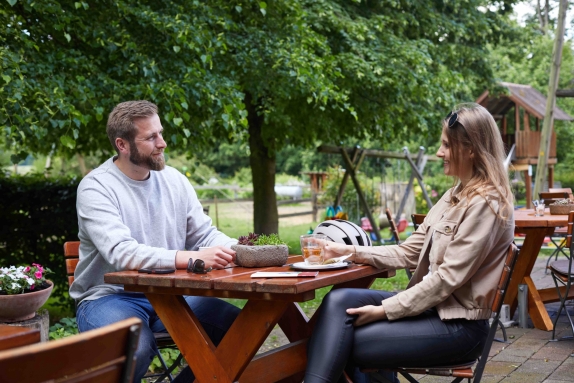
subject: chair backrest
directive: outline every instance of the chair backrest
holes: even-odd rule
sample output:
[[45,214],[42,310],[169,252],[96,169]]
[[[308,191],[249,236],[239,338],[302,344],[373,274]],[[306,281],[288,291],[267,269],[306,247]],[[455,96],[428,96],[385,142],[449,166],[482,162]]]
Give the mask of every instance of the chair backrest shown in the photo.
[[474,381],[480,381],[491,347],[493,341],[497,330],[500,315],[500,311],[503,303],[507,288],[509,284],[517,257],[519,252],[517,246],[512,242],[508,249],[504,266],[496,290],[495,296],[491,308],[494,316],[487,339],[478,364],[477,365],[474,374]]
[[568,193],[568,198],[570,199],[574,199],[574,195],[571,188],[550,188],[549,187],[548,192],[564,192]]
[[399,232],[396,224],[392,217],[392,214],[389,208],[386,208],[385,212],[390,225],[390,230],[393,237],[397,245],[400,244]]
[[569,193],[565,191],[560,191],[562,192],[540,192],[539,194],[539,198],[540,200],[544,200],[544,204],[547,205],[553,203],[558,200],[564,199],[568,199],[569,197]]
[[413,224],[415,232],[422,223],[423,223],[426,216],[426,214],[411,214],[411,217]]
[[56,380],[61,383],[66,382],[75,382],[130,383],[133,377],[134,359],[141,327],[141,321],[136,318],[130,318],[125,320],[91,331],[54,341],[15,348],[0,352],[0,382],[38,383]]
[[74,272],[76,268],[79,261],[79,251],[80,241],[70,241],[64,243],[64,255],[65,259],[66,269],[68,280],[70,286],[74,280]]

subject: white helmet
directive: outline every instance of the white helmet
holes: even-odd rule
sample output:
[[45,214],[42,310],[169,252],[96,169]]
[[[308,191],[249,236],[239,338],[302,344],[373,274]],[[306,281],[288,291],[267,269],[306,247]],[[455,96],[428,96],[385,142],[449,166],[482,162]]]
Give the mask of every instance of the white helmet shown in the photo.
[[316,227],[313,233],[316,234],[322,234],[326,235],[328,240],[335,242],[349,245],[366,246],[373,246],[370,238],[364,230],[359,226],[349,221],[337,219],[335,220],[328,220],[321,223]]

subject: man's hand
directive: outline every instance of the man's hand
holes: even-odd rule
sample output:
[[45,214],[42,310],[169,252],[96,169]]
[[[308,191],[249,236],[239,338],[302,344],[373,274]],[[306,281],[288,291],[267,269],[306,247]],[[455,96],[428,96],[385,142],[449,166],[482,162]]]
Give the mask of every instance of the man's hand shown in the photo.
[[346,310],[347,314],[352,315],[358,315],[354,322],[355,327],[361,326],[375,321],[387,319],[383,306],[378,306],[368,305],[358,308],[351,308]]
[[178,251],[176,255],[176,267],[179,269],[186,269],[189,258],[197,259],[201,259],[205,262],[206,268],[211,267],[214,269],[221,269],[235,261],[235,251],[231,249],[221,246],[217,246],[199,250],[201,251]]
[[[355,250],[354,246],[350,245],[347,245],[330,241],[325,241],[324,250],[324,255],[325,259],[329,259],[338,257],[350,254],[354,252]],[[354,257],[350,257],[346,260],[352,261]]]

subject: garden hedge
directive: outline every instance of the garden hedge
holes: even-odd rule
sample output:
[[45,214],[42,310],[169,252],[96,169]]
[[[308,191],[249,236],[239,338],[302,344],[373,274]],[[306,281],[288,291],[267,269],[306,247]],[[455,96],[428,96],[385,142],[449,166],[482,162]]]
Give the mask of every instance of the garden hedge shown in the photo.
[[12,176],[0,172],[0,216],[2,220],[0,234],[0,266],[40,264],[51,269],[53,273],[47,277],[54,282],[56,287],[52,295],[60,305],[71,307],[73,303],[67,296],[68,286],[63,251],[63,243],[72,240],[78,240],[78,223],[76,209],[76,199],[77,189],[80,179],[76,177],[46,177],[41,174],[36,174]]

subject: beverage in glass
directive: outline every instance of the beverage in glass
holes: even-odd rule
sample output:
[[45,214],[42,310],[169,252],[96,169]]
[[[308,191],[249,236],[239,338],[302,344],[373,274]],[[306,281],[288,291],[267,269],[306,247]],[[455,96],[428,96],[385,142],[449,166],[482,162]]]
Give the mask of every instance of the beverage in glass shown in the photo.
[[327,237],[323,234],[310,234],[306,235],[302,235],[300,239],[302,254],[306,264],[309,265],[319,265],[323,263],[324,257],[324,243]]

